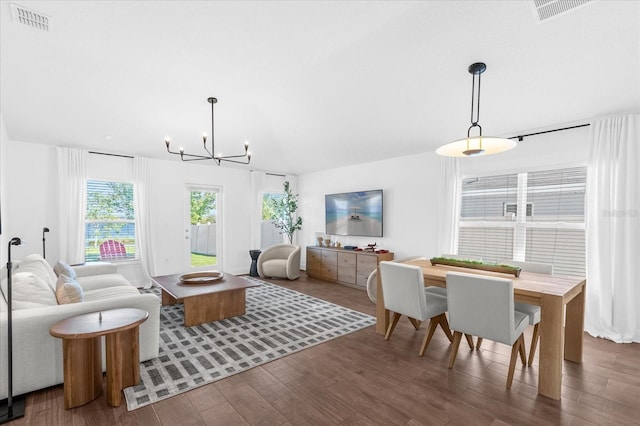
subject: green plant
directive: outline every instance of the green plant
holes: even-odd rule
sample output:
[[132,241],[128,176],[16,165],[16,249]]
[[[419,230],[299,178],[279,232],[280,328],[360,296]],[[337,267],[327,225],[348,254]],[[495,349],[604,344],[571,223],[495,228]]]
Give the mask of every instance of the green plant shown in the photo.
[[284,192],[282,198],[273,198],[269,201],[272,209],[272,219],[275,226],[283,233],[287,235],[290,243],[293,243],[293,236],[296,230],[301,230],[303,221],[301,217],[297,217],[296,214],[298,208],[298,204],[297,200],[298,194],[292,194],[289,182],[285,180],[284,185]]

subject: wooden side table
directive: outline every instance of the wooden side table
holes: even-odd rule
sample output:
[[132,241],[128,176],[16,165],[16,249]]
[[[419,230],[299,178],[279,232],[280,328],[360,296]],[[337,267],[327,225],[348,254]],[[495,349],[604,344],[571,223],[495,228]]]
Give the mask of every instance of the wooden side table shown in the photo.
[[139,383],[139,325],[148,319],[148,312],[132,308],[121,308],[79,315],[58,322],[50,328],[50,335],[63,339],[64,393],[64,408],[68,409],[83,405],[97,398],[102,392],[102,350],[101,337],[105,335],[106,347],[107,404],[111,406],[119,406],[122,402],[122,389]]

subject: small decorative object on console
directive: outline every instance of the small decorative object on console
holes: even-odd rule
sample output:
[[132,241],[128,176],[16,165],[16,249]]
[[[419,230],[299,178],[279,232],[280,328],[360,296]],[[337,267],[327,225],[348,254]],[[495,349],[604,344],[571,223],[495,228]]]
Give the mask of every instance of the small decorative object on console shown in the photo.
[[375,252],[376,250],[377,243],[372,243],[374,244],[368,244],[366,248],[363,250],[368,251]]

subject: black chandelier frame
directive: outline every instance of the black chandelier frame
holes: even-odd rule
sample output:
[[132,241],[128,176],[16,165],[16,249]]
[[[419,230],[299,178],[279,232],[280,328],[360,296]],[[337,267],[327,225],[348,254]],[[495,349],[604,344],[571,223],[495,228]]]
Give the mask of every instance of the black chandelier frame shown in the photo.
[[[203,147],[207,154],[208,155],[202,155],[186,153],[183,147],[181,146],[178,151],[172,151],[170,147],[171,141],[169,137],[165,138],[166,149],[170,154],[179,155],[182,161],[190,161],[213,160],[220,166],[223,161],[228,162],[242,164],[249,164],[251,160],[251,153],[249,150],[249,142],[244,142],[244,154],[224,156],[221,153],[215,154],[214,119],[214,105],[219,101],[214,97],[210,97],[206,100],[211,104],[211,150],[208,149],[207,144],[207,136],[205,132],[203,135]],[[242,158],[245,160],[238,160]]]

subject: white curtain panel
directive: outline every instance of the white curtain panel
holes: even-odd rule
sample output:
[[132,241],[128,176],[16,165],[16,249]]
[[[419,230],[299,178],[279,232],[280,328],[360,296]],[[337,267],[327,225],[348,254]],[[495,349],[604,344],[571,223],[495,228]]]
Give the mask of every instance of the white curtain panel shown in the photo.
[[443,157],[441,160],[441,175],[443,184],[439,188],[439,196],[438,208],[440,220],[438,230],[437,243],[438,255],[445,253],[457,254],[458,230],[458,224],[460,212],[461,196],[461,167],[459,158]]
[[251,196],[250,204],[251,212],[250,216],[251,224],[250,228],[251,242],[251,249],[260,249],[261,245],[261,234],[262,212],[262,207],[264,195],[264,191],[266,176],[266,172],[254,170],[250,172],[251,186],[250,196]]
[[640,114],[605,119],[591,123],[590,134],[586,197],[587,296],[586,305],[585,328],[591,335],[606,338],[616,342],[640,342],[640,278],[635,267],[640,259]]
[[72,148],[57,147],[58,168],[60,221],[59,226],[60,260],[72,264],[84,263],[85,259],[84,239],[85,229],[86,192],[87,179],[86,151]]
[[[291,193],[295,195],[298,194],[297,189],[298,184],[297,186],[298,179],[296,175],[294,175],[286,174],[284,180],[289,182],[289,186]],[[297,244],[297,236],[298,232],[295,232],[293,236],[292,242],[293,244]],[[284,242],[289,243],[288,237],[284,234],[283,235]],[[294,216],[295,219],[297,216],[297,212]]]
[[141,263],[141,271],[144,279],[143,288],[149,288],[152,286],[150,275],[155,275],[155,266],[153,262],[153,251],[151,226],[150,222],[151,216],[149,209],[150,178],[149,163],[148,159],[139,157],[135,157],[133,162],[134,184],[134,201],[135,223],[137,253]]

